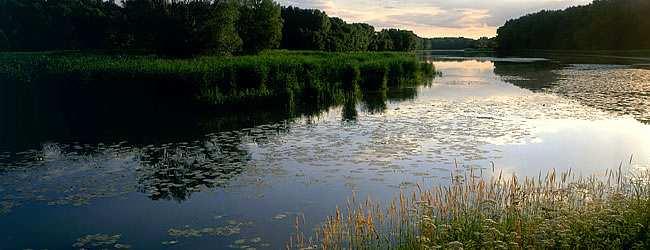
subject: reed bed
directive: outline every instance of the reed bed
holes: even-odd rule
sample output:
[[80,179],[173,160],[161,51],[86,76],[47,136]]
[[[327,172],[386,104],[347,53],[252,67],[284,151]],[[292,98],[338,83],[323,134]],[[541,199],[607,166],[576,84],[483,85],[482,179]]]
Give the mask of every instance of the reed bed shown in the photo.
[[650,174],[647,170],[624,174],[620,170],[608,172],[603,176],[580,177],[571,172],[557,173],[553,171],[533,178],[503,177],[500,173],[488,179],[468,173],[462,176],[453,176],[450,184],[428,189],[419,188],[409,195],[401,193],[399,197],[386,206],[369,199],[359,202],[352,196],[345,209],[338,209],[316,231],[315,235],[309,238],[299,231],[292,238],[287,248],[294,249],[513,249],[648,249],[650,245]]
[[[243,102],[265,98],[281,97],[290,99],[301,96],[312,98],[326,95],[359,87],[369,89],[385,88],[389,84],[402,84],[419,80],[434,74],[433,65],[418,60],[413,53],[385,53],[375,52],[341,53],[298,51],[270,51],[254,56],[226,57],[211,56],[186,59],[163,58],[152,56],[135,56],[105,55],[70,53],[0,53],[0,77],[28,84],[44,84],[63,83],[69,85],[86,85],[91,87],[103,85],[107,88],[122,88],[126,91],[137,88],[148,89],[152,92],[176,95],[190,95],[201,103],[218,104]],[[165,86],[162,92],[159,86]]]

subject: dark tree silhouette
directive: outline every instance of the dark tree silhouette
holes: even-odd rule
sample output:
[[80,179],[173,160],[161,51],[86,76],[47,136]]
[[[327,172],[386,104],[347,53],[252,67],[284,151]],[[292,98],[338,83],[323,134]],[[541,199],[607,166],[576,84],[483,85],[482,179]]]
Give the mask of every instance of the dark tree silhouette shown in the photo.
[[288,49],[309,50],[324,50],[326,45],[328,33],[329,34],[331,25],[329,17],[322,11],[310,9],[302,9],[290,6],[282,8],[282,17],[284,21],[282,40],[282,48]]
[[101,0],[0,0],[0,49],[22,51],[59,50],[105,50],[121,52],[141,52],[175,56],[191,56],[199,54],[254,54],[266,49],[278,48],[308,50],[322,50],[343,52],[352,51],[407,51],[426,47],[424,42],[411,31],[392,29],[377,32],[373,26],[363,23],[346,23],[343,19],[327,16],[323,11],[290,7],[283,8],[273,0],[124,0],[120,2]]
[[650,11],[650,0],[596,0],[588,5],[568,8],[564,10],[550,11],[545,10],[508,21],[498,29],[498,45],[501,50],[541,49],[562,49],[595,50],[650,49],[650,20],[647,16]]

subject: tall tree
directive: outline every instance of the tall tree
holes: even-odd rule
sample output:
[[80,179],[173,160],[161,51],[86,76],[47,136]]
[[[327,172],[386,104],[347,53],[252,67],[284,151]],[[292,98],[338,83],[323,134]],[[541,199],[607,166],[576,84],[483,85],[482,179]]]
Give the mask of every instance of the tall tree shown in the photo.
[[393,44],[393,42],[389,34],[384,30],[385,31],[377,32],[373,37],[373,39],[370,46],[370,50],[377,51],[391,51],[394,49]]
[[392,41],[393,46],[393,50],[398,51],[411,51],[417,49],[418,40],[418,36],[414,33],[412,31],[395,29],[382,30],[389,36]]
[[283,20],[282,22],[280,5],[271,0],[241,0],[240,15],[238,25],[239,34],[243,42],[243,49],[245,53],[257,53],[263,50],[278,48],[281,41]]
[[239,18],[239,13],[237,3],[232,0],[218,0],[213,3],[212,16],[207,21],[206,27],[204,31],[207,41],[207,46],[211,52],[215,52],[221,54],[232,54],[240,51],[243,43],[242,40],[237,31],[237,25]]
[[282,48],[289,49],[316,50],[324,50],[327,42],[327,36],[330,31],[331,24],[328,16],[323,12],[319,10],[309,9],[302,9],[290,6],[290,7],[282,7],[282,17],[284,21],[282,39]]
[[365,51],[369,49],[375,32],[373,27],[367,24],[357,23],[349,24],[339,18],[334,17],[330,18],[331,28],[327,38],[326,50],[339,52],[350,51]]

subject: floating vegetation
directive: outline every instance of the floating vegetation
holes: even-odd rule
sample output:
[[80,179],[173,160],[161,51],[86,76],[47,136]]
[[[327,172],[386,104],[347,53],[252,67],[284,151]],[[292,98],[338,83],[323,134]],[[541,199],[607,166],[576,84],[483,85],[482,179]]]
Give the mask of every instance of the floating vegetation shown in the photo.
[[[178,222],[176,216],[158,217],[160,225],[180,225],[171,229],[165,227],[150,234],[164,234],[159,247],[219,241],[217,248],[225,248],[229,244],[238,248],[264,248],[269,242],[278,247],[277,240],[256,231],[254,236],[246,234],[258,228],[268,231],[267,225],[256,225],[250,230],[243,230],[237,221],[221,224],[223,218],[212,209],[202,209],[205,205],[218,207],[220,213],[235,214],[255,213],[257,206],[269,206],[267,211],[277,212],[259,214],[274,230],[290,221],[294,214],[280,211],[318,211],[351,189],[384,200],[399,188],[406,193],[419,188],[418,183],[448,184],[456,180],[452,177],[468,169],[487,172],[492,158],[512,168],[507,170],[522,175],[558,162],[564,166],[567,155],[573,157],[573,151],[566,150],[553,157],[535,154],[535,161],[517,165],[522,159],[512,154],[512,148],[527,150],[532,148],[540,153],[555,145],[547,133],[568,132],[562,127],[545,124],[550,121],[574,121],[591,127],[599,122],[618,118],[598,109],[582,105],[577,101],[544,92],[534,93],[505,83],[493,74],[493,64],[487,63],[475,72],[465,68],[465,63],[439,65],[450,73],[435,79],[430,86],[413,87],[411,91],[397,91],[388,81],[385,89],[373,89],[349,100],[333,102],[306,113],[296,111],[287,119],[271,120],[252,118],[243,126],[222,126],[234,122],[229,120],[214,122],[209,133],[202,131],[179,132],[174,138],[158,138],[165,132],[155,131],[155,141],[142,140],[139,134],[128,138],[129,142],[88,144],[71,142],[45,143],[37,150],[0,153],[0,211],[15,211],[0,222],[23,221],[27,225],[37,227],[38,223],[25,218],[26,213],[14,213],[22,209],[53,205],[40,211],[57,219],[59,215],[69,219],[71,225],[85,224],[80,218],[96,222],[97,217],[73,217],[60,211],[103,213],[112,206],[94,206],[98,204],[127,202],[130,206],[120,208],[124,216],[114,217],[116,227],[131,226],[130,218],[148,213],[150,205],[161,210],[143,216],[156,216],[167,212],[177,214],[182,218],[204,215],[209,224],[195,226],[192,221]],[[634,156],[634,167],[646,167],[649,159],[643,146],[649,130],[642,127],[629,144],[631,149],[641,151]],[[574,161],[585,175],[597,170],[588,161],[601,159],[599,153],[608,149],[600,148]],[[439,246],[469,246],[465,241],[454,239]],[[7,235],[32,234],[23,227]],[[639,126],[644,126],[630,119],[623,119]],[[262,241],[256,242],[256,235],[264,237]],[[571,133],[571,139],[583,138]],[[94,223],[101,232],[102,223]],[[606,136],[618,134],[608,130]],[[92,205],[82,209],[73,207]],[[333,195],[321,196],[326,191]],[[568,144],[563,136],[562,145]],[[501,233],[509,231],[498,228]]]
[[278,214],[273,217],[274,220],[282,220],[286,218],[287,218],[287,214],[283,213],[279,214]]
[[172,240],[170,241],[165,241],[161,242],[162,245],[167,246],[175,245],[179,243],[180,242],[176,240]]
[[12,201],[0,201],[0,216],[6,215],[6,214],[10,213],[13,207],[17,205]]
[[245,239],[239,239],[233,242],[234,243],[228,246],[231,248],[236,249],[240,249],[253,250],[259,248],[267,248],[271,246],[269,245],[271,244],[262,242],[262,238],[260,237],[253,237],[255,238]]
[[117,243],[119,244],[115,244],[113,247],[116,249],[131,249],[131,245],[121,244]]
[[474,177],[472,172],[453,177],[452,185],[417,190],[411,195],[402,194],[385,207],[369,199],[358,204],[354,196],[343,211],[337,209],[317,231],[316,241],[310,240],[300,233],[296,234],[289,245],[293,248],[311,247],[315,244],[324,249],[435,249],[440,248],[463,249],[519,249],[523,247],[531,247],[536,249],[585,247],[598,249],[613,248],[646,249],[650,243],[650,172],[646,171],[625,174],[619,171],[607,171],[604,176],[580,177],[571,171],[560,173],[553,171],[533,178],[503,177],[501,173],[488,180],[482,177]]
[[168,230],[168,235],[172,237],[181,238],[193,238],[207,236],[229,236],[236,235],[240,234],[242,227],[250,226],[254,223],[250,222],[240,222],[233,220],[229,220],[227,224],[222,226],[216,227],[192,228],[188,226],[181,228],[172,228]]
[[129,249],[132,247],[129,245],[118,243],[122,235],[92,234],[94,235],[87,235],[80,238],[72,245],[73,248],[84,249]]
[[144,164],[137,169],[139,188],[149,194],[152,199],[168,199],[185,200],[191,193],[199,191],[203,187],[208,189],[226,185],[231,178],[240,174],[246,167],[246,163],[249,156],[247,152],[241,149],[234,143],[225,144],[215,141],[205,141],[202,148],[178,145],[174,148],[168,148],[145,150],[141,160]]
[[[41,151],[34,150],[16,154],[12,156],[16,161],[13,169],[9,169],[0,176],[0,182],[2,182],[5,195],[3,201],[13,203],[13,208],[25,203],[42,203],[53,206],[84,206],[90,204],[93,200],[120,196],[135,191],[131,169],[119,166],[120,164],[131,163],[135,155],[132,149],[115,145],[109,147],[105,146],[44,144]],[[106,167],[97,167],[98,163],[106,164]]]
[[[528,89],[553,93],[576,100],[585,105],[620,115],[630,115],[642,122],[650,123],[650,83],[650,71],[633,67],[635,66],[615,65],[577,64],[564,67],[526,67],[526,65],[508,64],[496,64],[495,73],[499,74],[503,80]],[[531,78],[535,78],[530,81],[521,81],[516,78]]]
[[618,67],[575,65],[566,69],[557,71],[561,78],[549,91],[578,100],[583,104],[614,113],[633,116],[640,121],[646,123],[650,123],[650,75],[650,71],[641,69],[624,68]]

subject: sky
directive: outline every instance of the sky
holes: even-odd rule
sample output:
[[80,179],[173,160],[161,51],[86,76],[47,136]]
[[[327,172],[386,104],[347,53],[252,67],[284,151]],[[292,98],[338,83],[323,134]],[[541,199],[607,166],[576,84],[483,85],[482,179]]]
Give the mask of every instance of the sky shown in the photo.
[[412,30],[422,37],[464,37],[477,38],[485,36],[492,37],[496,35],[496,29],[510,19],[545,9],[561,9],[572,6],[588,4],[592,0],[278,0],[281,5],[324,10],[328,15],[339,17],[348,22],[362,22],[372,24],[376,29],[389,28],[395,28]]

